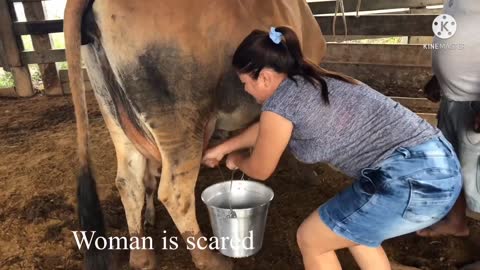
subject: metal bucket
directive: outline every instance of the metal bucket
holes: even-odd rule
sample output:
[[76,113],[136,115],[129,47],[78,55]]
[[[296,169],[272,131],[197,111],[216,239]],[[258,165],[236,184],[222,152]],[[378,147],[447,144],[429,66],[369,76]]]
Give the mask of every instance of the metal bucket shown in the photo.
[[231,207],[235,213],[232,218],[229,202],[231,180],[215,184],[204,190],[201,195],[202,200],[207,206],[214,235],[218,241],[219,250],[223,255],[235,258],[247,257],[255,254],[261,249],[263,241],[265,227],[269,205],[274,196],[272,189],[258,182],[243,180],[233,180],[231,190]]

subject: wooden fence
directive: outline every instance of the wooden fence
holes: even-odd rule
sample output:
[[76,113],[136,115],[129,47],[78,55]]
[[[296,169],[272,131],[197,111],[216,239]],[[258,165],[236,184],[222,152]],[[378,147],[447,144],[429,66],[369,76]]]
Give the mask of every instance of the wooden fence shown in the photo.
[[[426,6],[442,5],[443,0],[381,0],[363,0],[360,11],[371,11],[404,8],[394,13],[385,13],[356,16],[350,14],[346,17],[348,29],[348,40],[385,37],[405,37],[410,41],[403,45],[381,44],[363,44],[329,43],[327,47],[327,55],[323,64],[327,68],[348,74],[363,81],[386,94],[393,96],[403,95],[403,98],[395,98],[405,105],[416,108],[421,107],[424,112],[434,112],[435,106],[423,100],[407,98],[420,96],[419,90],[431,76],[431,51],[423,47],[422,43],[430,43],[433,35],[431,26],[436,14],[441,14],[441,9],[427,9]],[[0,66],[14,74],[15,88],[0,89],[0,96],[12,96],[27,97],[35,94],[27,66],[29,64],[39,64],[46,95],[61,95],[69,92],[68,85],[68,77],[65,70],[56,71],[55,62],[65,61],[64,49],[51,49],[48,34],[63,31],[63,20],[45,20],[41,0],[0,0]],[[332,14],[335,8],[335,1],[309,2],[313,13],[320,16],[316,18],[328,40],[332,40]],[[13,2],[22,2],[27,22],[18,22],[13,6]],[[35,51],[25,52],[19,35],[31,35]],[[336,27],[337,40],[343,40],[343,22],[341,17],[338,17]],[[356,10],[357,0],[344,0],[346,12],[351,12]]]

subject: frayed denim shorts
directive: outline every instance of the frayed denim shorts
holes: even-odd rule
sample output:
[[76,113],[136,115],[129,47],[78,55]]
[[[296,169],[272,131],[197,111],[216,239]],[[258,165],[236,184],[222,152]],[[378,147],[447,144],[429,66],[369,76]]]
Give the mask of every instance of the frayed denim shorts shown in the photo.
[[371,247],[378,247],[384,240],[417,231],[440,221],[451,209],[460,193],[462,186],[462,179],[459,161],[451,145],[444,137],[440,135],[418,145],[406,148],[402,147],[397,148],[391,155],[372,168],[366,168],[361,171],[361,177],[355,181],[352,185],[319,207],[318,212],[323,222],[336,234],[359,244]]

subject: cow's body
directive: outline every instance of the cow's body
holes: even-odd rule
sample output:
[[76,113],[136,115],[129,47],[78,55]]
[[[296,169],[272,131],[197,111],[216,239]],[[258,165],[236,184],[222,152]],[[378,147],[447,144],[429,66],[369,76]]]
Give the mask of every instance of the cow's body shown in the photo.
[[[77,26],[80,15],[85,9],[82,30],[82,40],[89,45],[82,47],[82,54],[103,115],[115,146],[118,163],[116,183],[125,209],[130,235],[143,236],[141,212],[147,194],[146,221],[153,222],[153,193],[156,187],[155,177],[161,177],[158,193],[158,198],[166,207],[183,237],[201,237],[195,214],[194,188],[200,166],[202,152],[214,128],[232,130],[244,127],[256,119],[259,113],[259,107],[243,88],[230,64],[234,50],[243,38],[254,29],[264,29],[276,25],[288,25],[295,29],[303,45],[305,56],[318,63],[325,52],[325,43],[317,24],[304,0],[145,0],[141,1],[117,0],[95,0],[92,5],[76,0],[68,0],[65,16],[65,32],[67,40],[67,56],[71,70],[69,76],[79,76],[74,53]],[[82,145],[86,144],[86,121],[82,120],[85,113],[78,108],[83,106],[81,89],[71,77],[79,131],[80,154],[82,165],[88,167],[87,152]],[[228,269],[231,265],[223,258],[208,251],[193,250],[192,255],[196,266],[201,269]],[[131,251],[131,265],[137,268],[154,269],[154,253],[141,253]]]

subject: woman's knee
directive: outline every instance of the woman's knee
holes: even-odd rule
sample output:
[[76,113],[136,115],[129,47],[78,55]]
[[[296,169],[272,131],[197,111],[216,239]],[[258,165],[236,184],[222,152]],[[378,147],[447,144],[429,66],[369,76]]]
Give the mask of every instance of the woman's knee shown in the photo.
[[297,230],[296,239],[297,239],[297,243],[303,255],[306,253],[310,253],[310,251],[318,255],[331,251],[351,246],[356,244],[349,240],[338,235],[329,228],[321,219],[316,211],[315,211],[305,220],[303,222]]
[[318,254],[329,251],[328,247],[324,247],[323,243],[327,244],[328,240],[324,232],[322,232],[321,227],[316,224],[312,221],[310,216],[299,226],[297,230],[296,237],[297,243],[302,253],[309,250],[314,250]]
[[308,246],[308,242],[309,238],[308,235],[309,235],[307,226],[305,226],[305,222],[301,224],[297,230],[296,237],[297,243],[300,249],[301,250],[305,250]]

